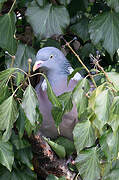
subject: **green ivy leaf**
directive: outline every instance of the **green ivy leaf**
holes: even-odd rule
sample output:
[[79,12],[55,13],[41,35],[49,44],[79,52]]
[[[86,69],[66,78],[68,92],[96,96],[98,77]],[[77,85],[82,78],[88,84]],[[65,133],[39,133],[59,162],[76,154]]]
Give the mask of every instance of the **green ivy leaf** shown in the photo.
[[10,76],[15,72],[15,68],[10,68],[6,70],[0,72],[0,91],[3,87],[3,85],[4,87],[7,82]]
[[94,145],[95,143],[96,138],[95,137],[94,130],[92,126],[90,121],[88,120],[84,121],[80,123],[77,123],[73,131],[73,135],[75,147],[77,151],[78,155],[79,154],[81,150],[87,147],[90,147]]
[[10,54],[15,55],[17,47],[17,43],[15,39],[14,40],[15,28],[15,21],[16,23],[15,13],[11,12],[13,13],[9,13],[2,16],[0,16],[0,28],[1,26],[0,33],[0,47],[9,52]]
[[114,169],[109,173],[107,173],[109,174],[102,179],[104,180],[119,180],[119,168],[115,169]]
[[[36,59],[35,54],[35,50],[31,47],[30,47],[25,44],[19,43],[15,57],[14,63],[13,66],[21,69],[27,72],[28,72],[28,59],[30,58],[32,59],[31,68],[35,62]],[[5,61],[8,68],[10,67],[11,61],[10,59],[6,59],[6,61]]]
[[6,169],[2,167],[0,167],[0,176],[1,174],[0,179],[2,180],[6,180],[4,179],[11,180],[33,180],[37,179],[36,174],[28,168],[27,167],[23,167],[23,165],[21,169],[20,166],[18,170],[18,168],[13,169],[12,172],[10,172]]
[[58,127],[60,123],[62,120],[63,111],[62,110],[62,105],[59,100],[56,96],[52,89],[52,88],[46,76],[44,75],[42,76],[45,78],[47,85],[47,92],[48,98],[52,104],[53,106],[52,111],[52,115],[54,119],[56,127]]
[[[109,91],[111,90],[105,90],[103,91],[97,96],[95,100],[95,104],[94,111],[96,115],[99,122],[99,124],[95,121],[96,122],[94,122],[97,128],[101,128],[107,123],[109,119],[110,107],[112,103],[113,99],[113,96],[111,92]],[[100,124],[100,126],[98,125]]]
[[16,84],[16,86],[19,86],[22,81],[23,83],[24,78],[24,74],[20,72],[17,72],[16,79],[15,78]]
[[59,107],[59,108],[62,107],[61,103],[60,102],[53,91],[51,86],[46,76],[44,75],[43,75],[47,83],[47,92],[48,98],[54,106]]
[[25,128],[25,124],[26,118],[25,114],[21,105],[19,107],[19,114],[18,118],[16,122],[16,126],[18,130],[19,137],[22,138],[24,133]]
[[110,108],[110,114],[108,123],[109,123],[115,133],[118,129],[119,127],[119,96],[116,97],[115,96],[112,104]]
[[46,138],[44,138],[51,147],[59,157],[60,158],[65,158],[66,155],[65,148],[62,146]]
[[76,165],[76,166],[78,169],[80,173],[83,178],[83,180],[93,180],[100,179],[100,172],[99,161],[97,153],[95,148],[91,148],[93,149],[86,150],[81,152],[78,156],[75,161]]
[[72,92],[68,92],[64,93],[59,96],[57,97],[59,98],[57,98],[60,104],[57,105],[59,106],[53,106],[52,111],[52,115],[55,121],[56,127],[58,127],[62,120],[62,116],[66,113],[71,111],[73,106],[72,101]]
[[113,84],[116,89],[119,90],[119,73],[115,72],[107,72],[107,74],[110,80]]
[[63,110],[63,114],[68,112],[71,111],[72,107],[73,107],[72,100],[72,92],[66,92],[61,95],[59,97],[58,95],[58,99],[61,104],[62,104]]
[[108,5],[112,8],[117,12],[119,12],[119,0],[106,0]]
[[64,137],[60,137],[56,139],[55,142],[60,145],[64,147],[67,155],[69,156],[70,155],[75,151],[75,149],[74,145],[72,141]]
[[113,159],[117,159],[118,154],[119,150],[119,132],[113,133],[114,132],[110,132],[110,133],[107,137],[107,145],[108,143],[109,150],[111,153],[112,160]]
[[71,28],[70,28],[72,32],[82,39],[84,42],[88,40],[89,40],[88,26],[89,22],[88,18],[84,17],[83,18],[79,20],[79,22],[71,26]]
[[26,149],[24,148],[29,148],[31,146],[27,140],[22,138],[21,140],[18,135],[15,135],[14,130],[10,139],[12,144],[13,144],[16,149],[17,150]]
[[69,25],[69,16],[68,12],[66,8],[62,6],[53,6],[52,4],[48,4],[43,8],[38,7],[36,3],[34,1],[27,9],[26,13],[27,19],[27,20],[31,25],[37,38],[42,39],[42,38],[46,38],[50,37],[55,34],[63,34],[64,29]]
[[97,87],[92,93],[89,99],[89,107],[91,107],[94,111],[95,104],[95,100],[98,95],[103,91],[105,90],[106,86],[106,85],[104,82],[103,84]]
[[111,130],[105,132],[104,133],[100,138],[99,140],[100,146],[101,151],[103,152],[106,158],[110,161],[111,160],[111,156],[107,142],[107,140],[108,134],[109,134]]
[[60,124],[62,121],[63,112],[62,108],[55,106],[53,106],[52,109],[52,116],[55,122],[56,127],[58,128]]
[[119,30],[118,32],[119,26],[118,20],[119,18],[119,14],[118,14],[114,12],[106,12],[93,18],[89,26],[89,29],[90,37],[94,44],[96,44],[100,42],[102,42],[103,46],[112,57],[119,47]]
[[79,118],[80,116],[86,109],[88,105],[88,98],[86,97],[86,93],[89,91],[90,87],[88,80],[85,78],[81,80],[77,83],[77,84],[72,93],[73,93],[73,98],[72,98],[75,103],[77,107],[78,114]]
[[10,171],[12,170],[12,166],[14,161],[14,156],[12,144],[9,143],[11,142],[4,142],[0,141],[0,163],[3,165]]
[[23,96],[22,107],[23,108],[27,118],[26,119],[26,129],[29,133],[29,136],[31,131],[32,133],[32,130],[36,127],[36,123],[38,120],[38,115],[36,111],[36,109],[38,105],[38,101],[36,93],[34,89],[31,85],[30,83],[29,85],[26,89]]
[[33,155],[31,149],[32,148],[26,148],[18,150],[15,152],[15,158],[19,161],[26,165],[28,168],[33,169],[32,161]]
[[0,106],[0,130],[5,131],[3,135],[3,140],[6,141],[10,138],[11,132],[11,131],[13,127],[14,122],[17,120],[18,116],[18,110],[16,101],[15,101],[13,96],[11,96],[3,102]]
[[10,94],[9,91],[8,86],[5,85],[4,87],[0,89],[0,104],[6,99],[8,98]]
[[119,150],[119,132],[113,133],[113,131],[109,130],[111,131],[106,132],[100,139],[100,141],[101,147],[105,154],[108,159],[108,161],[111,161],[117,159],[118,154]]

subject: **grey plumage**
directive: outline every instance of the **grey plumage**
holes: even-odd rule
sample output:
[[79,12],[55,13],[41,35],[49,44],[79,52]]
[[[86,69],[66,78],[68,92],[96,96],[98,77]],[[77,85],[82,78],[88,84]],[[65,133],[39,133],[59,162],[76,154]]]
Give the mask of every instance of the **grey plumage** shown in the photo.
[[[45,70],[48,79],[50,83],[55,94],[58,96],[66,92],[72,91],[76,84],[77,84],[77,80],[70,80],[68,87],[67,84],[67,78],[70,73],[71,67],[68,61],[62,52],[56,48],[52,47],[46,47],[39,50],[36,56],[36,62],[34,66],[34,70],[40,68],[44,70]],[[41,85],[43,83],[40,83],[37,87],[36,89],[39,101],[39,107],[41,112],[43,116],[43,122],[41,126],[40,130],[44,136],[55,138],[58,136],[58,132],[55,126],[55,124],[51,114],[52,105],[48,98],[46,91],[46,89],[43,89]],[[61,135],[66,137],[70,139],[72,139],[72,132],[75,125],[78,120],[77,117],[77,112],[75,104],[74,103],[72,110],[63,116],[62,122],[60,125],[60,131]],[[78,77],[80,80],[81,78],[80,73]]]

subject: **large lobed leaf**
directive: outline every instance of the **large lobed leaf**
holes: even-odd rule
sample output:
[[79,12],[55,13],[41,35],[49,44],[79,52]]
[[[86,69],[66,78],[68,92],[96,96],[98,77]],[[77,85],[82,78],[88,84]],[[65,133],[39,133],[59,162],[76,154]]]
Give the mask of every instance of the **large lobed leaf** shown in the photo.
[[53,106],[52,111],[52,115],[54,119],[56,127],[58,127],[62,120],[63,113],[62,106],[62,105],[59,99],[58,99],[53,91],[51,86],[46,76],[44,75],[43,75],[46,81],[47,85],[47,92],[48,98],[52,104]]
[[68,12],[66,8],[62,6],[54,6],[51,4],[47,4],[44,8],[40,8],[34,1],[33,3],[31,3],[29,7],[28,7],[26,12],[27,20],[31,25],[37,38],[41,39],[42,38],[46,38],[50,37],[55,34],[62,34],[64,30],[69,24],[69,16]]
[[71,110],[73,106],[72,101],[72,92],[65,92],[65,93],[59,96],[58,97],[59,102],[62,104],[63,110],[63,114],[68,112],[71,111]]
[[12,170],[12,166],[14,161],[14,156],[13,149],[12,145],[8,142],[4,142],[0,141],[0,163],[6,167],[7,167],[7,168],[10,172]]
[[29,85],[26,89],[23,96],[22,104],[22,108],[23,108],[27,118],[26,119],[26,129],[28,134],[30,135],[32,131],[36,126],[36,122],[37,122],[39,117],[37,113],[37,109],[36,111],[38,105],[38,101],[36,93],[34,89],[31,85],[30,83]]
[[115,72],[107,72],[107,74],[110,80],[113,84],[116,89],[119,90],[119,73]]
[[112,104],[110,108],[110,114],[108,123],[109,123],[115,133],[118,129],[119,127],[119,96],[116,96],[116,98],[115,96]]
[[[27,72],[28,72],[28,60],[29,58],[32,59],[31,65],[33,65],[35,62],[35,52],[33,48],[21,43],[19,43],[16,54],[15,53],[15,58],[13,66],[21,69]],[[6,64],[9,69],[11,62],[11,61],[9,58],[7,61],[6,59]]]
[[3,102],[0,106],[0,130],[5,131],[3,135],[3,140],[6,141],[10,138],[11,132],[11,131],[13,127],[14,122],[17,120],[18,116],[18,110],[16,101],[15,101],[13,96],[11,96]]
[[119,148],[119,132],[113,133],[113,131],[109,130],[111,131],[106,132],[101,136],[100,141],[101,148],[108,160],[109,161],[111,161],[115,159],[116,160],[118,156]]
[[84,122],[77,123],[73,131],[73,135],[75,147],[77,151],[78,155],[83,148],[84,148],[93,146],[95,143],[96,138],[95,137],[94,131],[92,127],[91,123],[88,119],[87,121],[82,121]]
[[6,70],[0,72],[0,91],[3,87],[3,85],[4,87],[7,82],[10,76],[15,72],[15,68],[10,68]]
[[19,107],[19,114],[16,124],[16,126],[18,130],[19,137],[22,138],[24,133],[25,128],[25,124],[26,118],[25,113],[21,105]]
[[95,100],[94,111],[96,115],[97,118],[94,123],[95,123],[96,127],[99,129],[103,128],[104,125],[108,122],[110,113],[110,107],[112,103],[113,99],[113,95],[110,90],[105,90],[103,91],[97,96]]
[[93,149],[89,149],[81,152],[78,156],[75,161],[77,167],[80,173],[83,178],[83,180],[96,180],[100,179],[100,172],[99,161],[97,153],[95,148],[91,148]]
[[119,33],[118,28],[119,30],[119,24],[118,22],[119,18],[119,14],[116,13],[112,11],[113,12],[108,11],[110,12],[101,13],[103,14],[97,16],[93,18],[89,26],[89,29],[90,37],[94,44],[96,44],[100,42],[102,42],[103,46],[108,52],[112,57],[116,51],[119,47]]
[[15,55],[17,47],[17,43],[15,39],[14,40],[15,28],[15,24],[16,20],[15,15],[12,11],[12,13],[9,13],[2,16],[0,16],[0,47],[9,52],[10,54]]
[[20,168],[16,168],[11,171],[13,172],[10,172],[6,169],[2,167],[0,167],[0,179],[3,180],[7,180],[5,179],[10,180],[33,180],[37,179],[36,176],[36,174],[28,168],[27,167],[23,167],[22,165],[22,168],[18,167]]
[[86,109],[88,105],[88,99],[86,95],[87,92],[89,91],[90,87],[88,80],[85,78],[81,80],[77,83],[77,84],[72,93],[73,93],[72,96],[73,98],[72,99],[75,103],[77,107],[78,114],[79,118],[80,116]]
[[71,26],[71,31],[78,36],[84,41],[85,41],[89,40],[88,25],[89,21],[88,18],[82,17],[84,18],[80,19],[81,20],[77,23]]
[[67,156],[71,155],[75,150],[75,149],[74,145],[72,141],[64,137],[58,137],[55,141],[56,143],[64,147],[66,152]]

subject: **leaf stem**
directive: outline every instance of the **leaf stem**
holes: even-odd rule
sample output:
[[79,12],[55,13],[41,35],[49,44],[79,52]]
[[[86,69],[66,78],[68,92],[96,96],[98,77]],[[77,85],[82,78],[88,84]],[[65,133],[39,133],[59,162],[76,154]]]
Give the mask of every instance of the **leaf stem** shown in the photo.
[[97,66],[99,70],[101,70],[104,74],[106,78],[109,83],[113,84],[110,80],[107,74],[104,70],[102,66],[100,66],[98,59],[97,59],[91,55],[91,57],[95,60],[93,60],[95,65]]
[[102,66],[99,65],[99,62],[96,63],[98,68],[103,72],[106,78],[109,83],[113,84],[110,80],[107,74],[104,70]]
[[13,97],[17,91],[23,84],[23,83],[19,85],[15,90],[12,95]]
[[16,0],[14,0],[14,1],[8,13],[10,14],[16,2]]
[[32,59],[30,57],[28,60],[28,75],[32,74],[31,73],[31,67]]
[[15,58],[15,56],[11,56],[12,61],[10,67],[12,68],[14,64]]
[[70,47],[69,48],[77,58],[81,64],[88,73],[95,87],[97,87],[97,86],[94,79],[89,70],[82,61],[79,56],[73,49],[68,42],[67,43],[65,39],[66,45],[66,46]]
[[32,77],[33,77],[37,75],[42,75],[45,79],[45,75],[42,73],[36,73],[32,75],[29,76]]

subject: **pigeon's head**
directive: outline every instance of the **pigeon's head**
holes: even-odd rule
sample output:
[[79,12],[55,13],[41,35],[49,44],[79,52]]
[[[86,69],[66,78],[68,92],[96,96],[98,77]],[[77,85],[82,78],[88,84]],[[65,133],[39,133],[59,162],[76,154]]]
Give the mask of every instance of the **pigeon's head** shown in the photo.
[[36,59],[36,61],[34,65],[33,70],[34,71],[40,68],[40,69],[44,70],[48,72],[49,71],[55,71],[59,72],[61,71],[65,71],[67,72],[70,65],[68,61],[65,57],[63,53],[58,49],[54,47],[45,47],[41,49],[37,52]]

